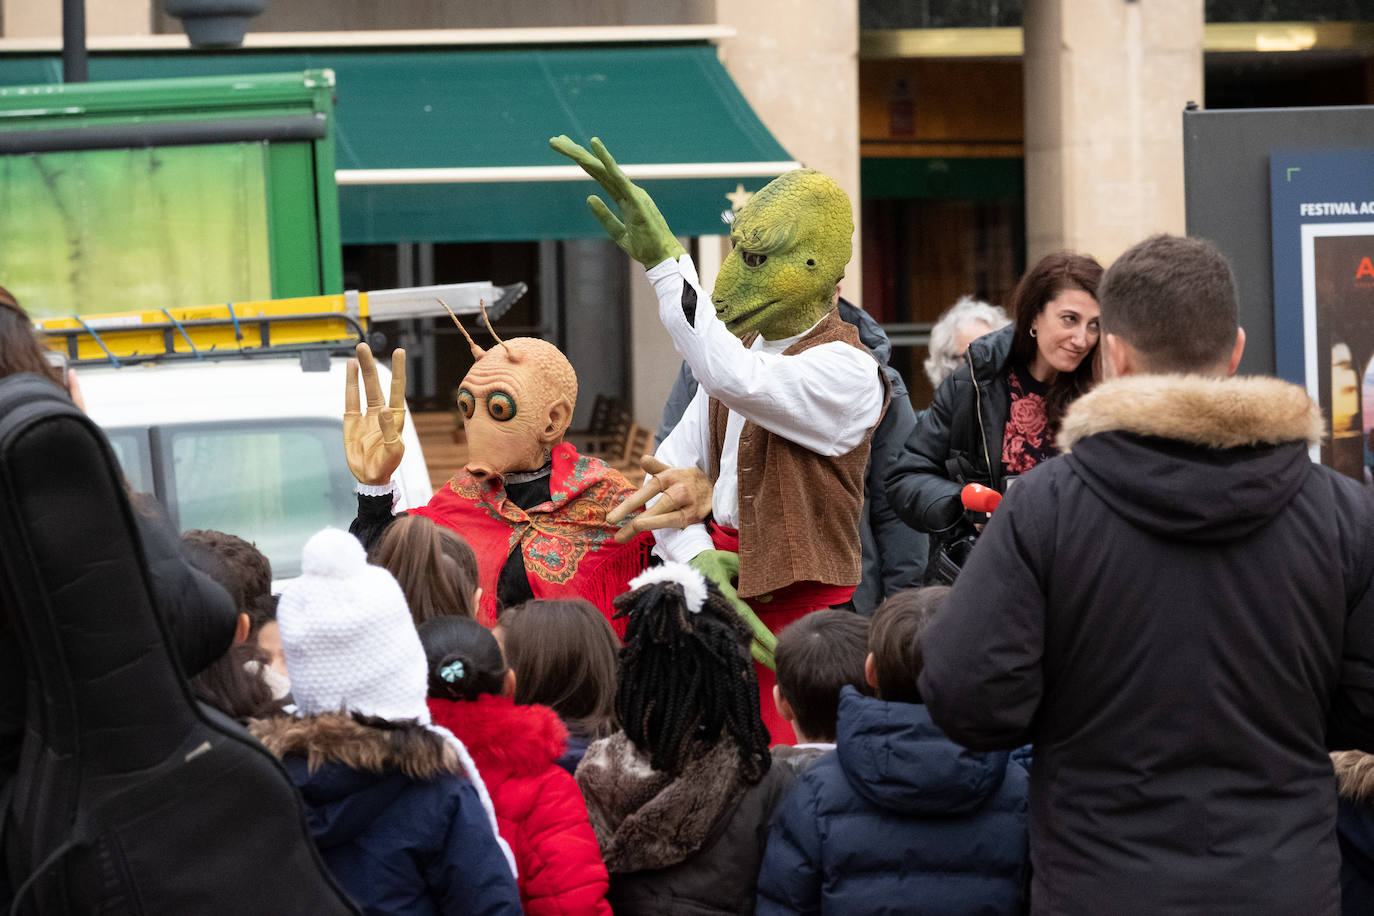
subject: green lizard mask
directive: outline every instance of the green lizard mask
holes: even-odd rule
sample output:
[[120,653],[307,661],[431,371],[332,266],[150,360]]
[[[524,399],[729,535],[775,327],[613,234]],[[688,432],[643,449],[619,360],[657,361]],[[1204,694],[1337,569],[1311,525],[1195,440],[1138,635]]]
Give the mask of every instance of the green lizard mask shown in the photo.
[[756,330],[770,341],[802,333],[819,321],[832,307],[836,288],[852,255],[853,218],[848,197],[834,180],[816,170],[795,170],[778,177],[753,196],[738,213],[731,230],[732,249],[720,268],[711,298],[718,317],[738,338]]
[[[802,333],[819,321],[831,308],[836,287],[852,254],[853,218],[849,198],[834,180],[815,170],[793,170],[768,183],[741,209],[732,225],[732,248],[718,275],[712,298],[717,315],[738,338],[757,330],[767,339],[775,340]],[[647,192],[632,183],[598,139],[592,138],[590,152],[563,135],[550,139],[551,148],[578,163],[610,196],[620,211],[618,216],[596,195],[588,197],[588,205],[609,236],[647,269],[684,252]]]

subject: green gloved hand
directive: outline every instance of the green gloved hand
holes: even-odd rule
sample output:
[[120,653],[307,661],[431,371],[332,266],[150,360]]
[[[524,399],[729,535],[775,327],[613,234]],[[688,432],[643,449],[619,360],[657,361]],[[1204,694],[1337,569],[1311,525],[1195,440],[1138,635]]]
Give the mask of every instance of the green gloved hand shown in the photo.
[[777,644],[777,638],[746,603],[739,598],[734,584],[738,577],[739,557],[736,553],[717,550],[707,550],[696,555],[688,564],[716,584],[725,597],[751,629],[754,635],[750,649],[754,659],[771,670],[775,670],[774,652]]
[[619,218],[596,194],[587,198],[588,206],[611,238],[623,250],[647,269],[667,260],[684,254],[685,250],[671,231],[657,207],[645,191],[630,181],[598,138],[591,138],[591,153],[563,134],[550,140],[550,147],[555,151],[572,159],[608,193],[620,212]]

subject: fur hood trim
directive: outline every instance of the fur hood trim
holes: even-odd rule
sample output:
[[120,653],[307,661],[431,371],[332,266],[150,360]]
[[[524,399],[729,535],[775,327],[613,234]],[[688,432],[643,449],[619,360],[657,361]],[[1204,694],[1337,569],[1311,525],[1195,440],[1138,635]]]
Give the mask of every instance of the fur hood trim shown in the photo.
[[1374,756],[1357,750],[1331,752],[1331,758],[1338,782],[1338,791],[1341,796],[1352,800],[1364,802],[1374,801]]
[[740,777],[740,756],[732,742],[724,740],[701,749],[676,779],[655,769],[621,731],[591,744],[574,775],[587,803],[589,817],[608,871],[613,874],[664,868],[685,860],[703,848],[720,818],[732,810],[746,788]]
[[430,698],[429,706],[434,722],[448,729],[464,743],[480,770],[508,773],[519,776],[535,775],[548,769],[566,751],[568,731],[556,713],[550,707],[538,705],[518,705],[503,696],[484,695],[471,702]]
[[271,753],[279,759],[289,756],[305,757],[309,773],[314,773],[325,763],[334,762],[354,770],[380,775],[399,770],[410,779],[426,781],[447,773],[465,776],[476,791],[493,833],[513,876],[519,877],[512,849],[500,834],[493,804],[479,770],[462,742],[443,726],[423,725],[415,721],[394,721],[346,713],[328,713],[308,717],[280,716],[249,721],[249,731]]
[[1064,418],[1057,440],[1062,452],[1068,452],[1080,440],[1100,433],[1117,431],[1176,440],[1211,449],[1250,447],[1302,440],[1311,446],[1319,443],[1324,429],[1320,409],[1302,388],[1282,380],[1261,376],[1220,378],[1184,375],[1139,375],[1107,380],[1073,403]]
[[416,781],[427,781],[445,773],[465,774],[458,753],[441,735],[415,722],[391,722],[342,713],[329,713],[301,718],[282,716],[249,721],[250,732],[276,757],[298,756],[306,758],[309,771],[313,773],[327,762],[337,763],[354,770],[380,775],[398,771]]

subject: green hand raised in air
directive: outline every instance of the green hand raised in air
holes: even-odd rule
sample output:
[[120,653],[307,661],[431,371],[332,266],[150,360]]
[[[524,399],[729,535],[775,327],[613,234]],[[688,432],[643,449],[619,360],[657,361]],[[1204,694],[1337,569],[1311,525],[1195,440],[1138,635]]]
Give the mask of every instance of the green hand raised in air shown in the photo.
[[673,234],[653,201],[645,191],[630,181],[598,138],[591,138],[591,152],[564,135],[550,139],[550,148],[573,160],[592,178],[598,182],[615,204],[620,213],[618,217],[599,196],[592,195],[587,198],[589,208],[615,243],[647,269],[671,258],[676,258],[685,253],[685,249]]

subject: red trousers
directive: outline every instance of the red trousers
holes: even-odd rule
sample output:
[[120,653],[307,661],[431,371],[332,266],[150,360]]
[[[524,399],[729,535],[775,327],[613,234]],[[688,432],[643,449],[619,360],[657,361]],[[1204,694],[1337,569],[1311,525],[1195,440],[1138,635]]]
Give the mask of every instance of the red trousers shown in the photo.
[[[813,611],[826,609],[844,603],[852,597],[855,587],[834,586],[811,581],[793,583],[768,595],[743,599],[773,634],[777,635],[789,624]],[[794,744],[796,739],[789,723],[778,714],[773,698],[773,689],[776,683],[774,671],[756,662],[754,666],[759,686],[759,703],[761,717],[769,732],[772,744]],[[708,527],[715,549],[738,553],[738,531],[710,522]]]

